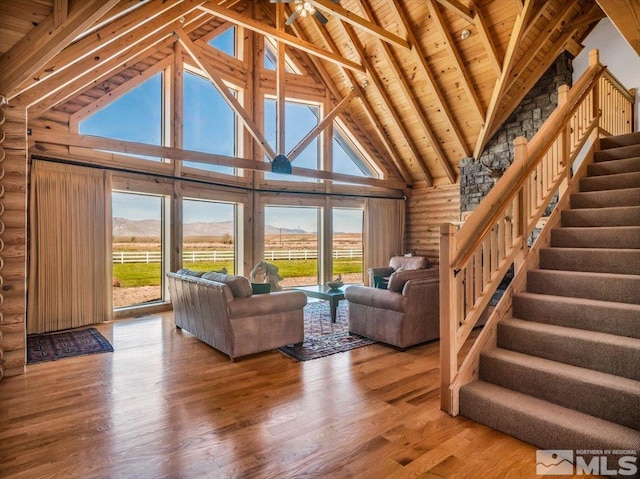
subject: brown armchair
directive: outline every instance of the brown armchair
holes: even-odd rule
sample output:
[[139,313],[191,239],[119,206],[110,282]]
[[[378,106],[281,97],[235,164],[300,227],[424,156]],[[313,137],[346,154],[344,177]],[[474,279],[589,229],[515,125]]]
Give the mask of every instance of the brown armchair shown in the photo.
[[371,338],[397,347],[401,349],[435,339],[439,337],[439,268],[408,270],[392,273],[387,289],[382,289],[360,286],[350,286],[345,291],[345,296],[349,303],[349,332]]
[[369,281],[367,285],[378,288],[386,288],[391,275],[398,270],[411,270],[426,269],[431,267],[431,263],[428,258],[421,256],[394,256],[390,259],[388,267],[381,267],[369,268],[367,271],[368,279]]

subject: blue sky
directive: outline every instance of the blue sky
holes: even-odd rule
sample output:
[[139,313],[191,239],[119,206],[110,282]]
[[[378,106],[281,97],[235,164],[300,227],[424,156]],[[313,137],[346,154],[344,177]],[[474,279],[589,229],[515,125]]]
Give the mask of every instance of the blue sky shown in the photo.
[[[162,75],[158,73],[123,96],[80,123],[80,133],[157,145],[162,145]],[[184,77],[185,93],[184,132],[184,148],[194,150],[236,157],[235,145],[236,129],[235,115],[211,82],[186,71]],[[319,108],[287,100],[285,117],[286,129],[285,141],[287,153],[318,123]],[[156,197],[114,193],[112,207],[114,215],[134,220],[149,219],[160,219],[160,199]],[[273,227],[290,228],[300,228],[311,232],[317,230],[316,209],[287,207],[283,208],[268,208],[265,222]],[[233,207],[228,204],[216,204],[208,202],[188,201],[183,214],[185,223],[230,221],[233,217]],[[334,231],[349,232],[361,232],[362,211],[334,210]],[[362,176],[362,173],[338,143],[334,140],[334,161],[339,166],[333,170]],[[317,169],[318,143],[317,138],[292,162],[296,166]],[[267,98],[265,102],[265,136],[275,150],[275,100]],[[229,29],[209,43],[232,56],[235,52],[234,29]],[[184,162],[186,166],[229,174],[233,174],[233,168]],[[267,178],[282,180],[290,177],[268,173]],[[291,181],[300,181],[305,179],[291,177]]]

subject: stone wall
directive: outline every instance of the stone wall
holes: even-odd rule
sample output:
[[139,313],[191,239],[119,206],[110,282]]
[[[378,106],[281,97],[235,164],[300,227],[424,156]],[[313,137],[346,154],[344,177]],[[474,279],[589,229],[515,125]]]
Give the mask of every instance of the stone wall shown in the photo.
[[[570,55],[565,52],[558,57],[553,65],[544,74],[486,146],[480,160],[497,168],[507,167],[513,161],[514,149],[514,139],[520,135],[530,140],[554,110],[557,105],[557,88],[563,84],[572,85],[572,60]],[[475,210],[480,202],[493,186],[494,182],[489,175],[489,170],[478,161],[468,158],[460,161],[460,209],[461,213]]]

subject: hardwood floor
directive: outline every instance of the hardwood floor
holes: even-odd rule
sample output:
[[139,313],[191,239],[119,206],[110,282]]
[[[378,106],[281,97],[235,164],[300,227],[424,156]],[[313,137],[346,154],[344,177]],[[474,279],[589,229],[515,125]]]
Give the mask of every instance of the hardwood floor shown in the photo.
[[250,356],[232,364],[227,357],[173,326],[171,312],[99,325],[98,329],[113,343],[114,352],[28,366],[27,374],[0,381],[0,477],[5,478],[300,478],[403,478],[414,477],[437,478],[535,478],[535,448],[461,417],[453,418],[439,410],[438,343],[430,343],[401,352],[379,344],[308,362],[296,362],[276,351]]

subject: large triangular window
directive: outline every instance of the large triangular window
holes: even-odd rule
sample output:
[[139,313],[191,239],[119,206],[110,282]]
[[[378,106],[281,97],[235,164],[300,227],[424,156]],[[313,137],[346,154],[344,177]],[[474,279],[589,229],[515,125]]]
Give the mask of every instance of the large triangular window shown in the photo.
[[[109,138],[142,143],[159,146],[163,145],[162,136],[162,119],[163,115],[162,108],[162,73],[158,73],[80,122],[79,127],[79,133]],[[143,157],[159,161],[159,158]]]
[[334,121],[332,144],[333,172],[362,177],[380,177],[372,162],[368,160],[361,148],[350,135],[345,127],[337,121]]

